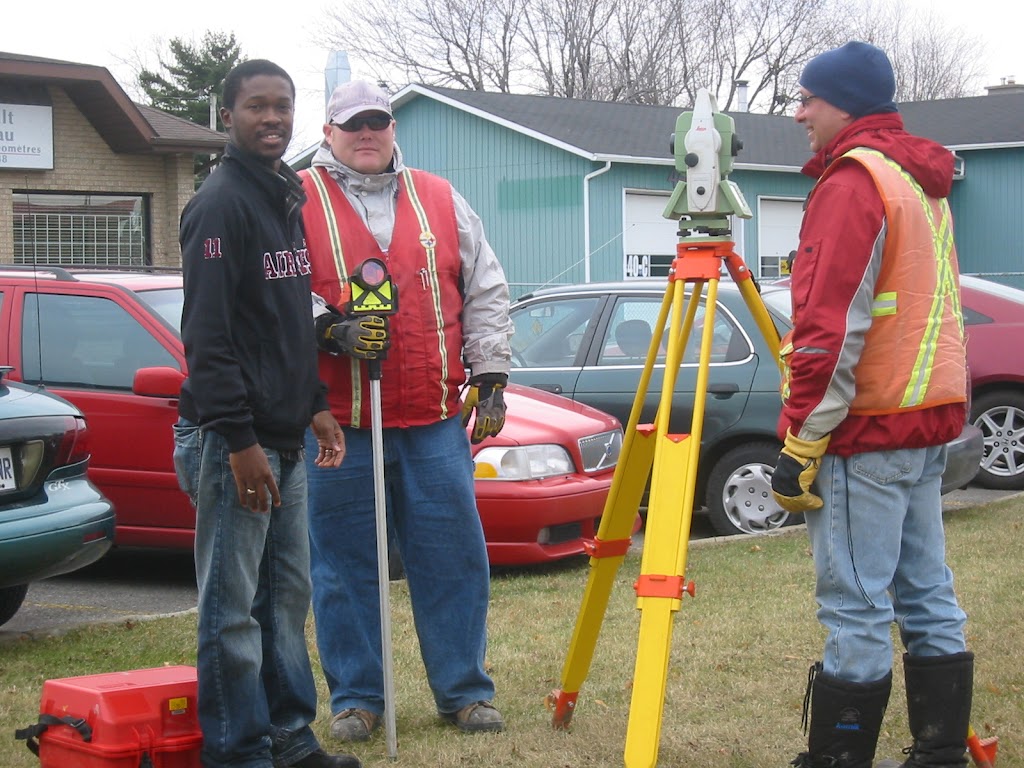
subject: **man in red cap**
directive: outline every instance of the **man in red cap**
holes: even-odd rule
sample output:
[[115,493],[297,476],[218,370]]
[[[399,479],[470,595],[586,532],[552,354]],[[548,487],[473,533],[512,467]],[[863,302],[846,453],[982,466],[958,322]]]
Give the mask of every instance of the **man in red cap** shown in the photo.
[[808,197],[792,274],[793,328],[780,345],[785,364],[779,434],[784,444],[772,482],[775,497],[786,510],[805,515],[816,566],[818,618],[828,633],[822,661],[812,666],[806,700],[810,705],[808,750],[791,763],[804,768],[870,768],[891,687],[893,649],[889,626],[898,623],[903,644],[909,720],[913,741],[904,768],[966,767],[965,746],[970,713],[973,659],[964,642],[965,615],[958,605],[945,555],[940,485],[945,462],[945,443],[959,434],[966,419],[966,366],[957,259],[948,202],[953,176],[953,154],[934,142],[907,133],[894,101],[895,77],[886,54],[874,46],[855,41],[811,59],[801,75],[796,122],[805,128],[814,156],[802,171],[818,181]]

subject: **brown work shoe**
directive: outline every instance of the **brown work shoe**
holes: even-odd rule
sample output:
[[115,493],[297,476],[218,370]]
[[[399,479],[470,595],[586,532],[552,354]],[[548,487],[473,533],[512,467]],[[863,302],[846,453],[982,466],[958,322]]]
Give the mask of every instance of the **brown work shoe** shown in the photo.
[[454,713],[442,713],[443,718],[464,732],[500,732],[504,730],[504,721],[499,711],[489,701],[479,701],[466,706]]
[[380,717],[376,714],[363,709],[349,708],[340,712],[332,718],[330,726],[330,734],[333,739],[344,742],[367,741],[372,733],[380,725]]

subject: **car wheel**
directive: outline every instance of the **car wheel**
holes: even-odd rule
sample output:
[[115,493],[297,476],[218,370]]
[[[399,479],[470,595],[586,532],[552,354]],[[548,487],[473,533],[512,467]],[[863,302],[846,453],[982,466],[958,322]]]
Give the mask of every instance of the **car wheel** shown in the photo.
[[771,490],[771,478],[780,448],[778,444],[764,441],[741,445],[726,452],[715,464],[709,476],[706,494],[706,504],[712,526],[719,535],[750,534],[764,534],[798,521],[776,503]]
[[28,585],[17,585],[9,587],[0,588],[0,626],[6,623],[15,615],[22,605],[28,590]]
[[1003,490],[1024,490],[1024,393],[1008,390],[998,390],[985,393],[973,400],[971,420],[982,432],[984,437],[984,447],[979,474],[974,478],[977,483],[987,488]]

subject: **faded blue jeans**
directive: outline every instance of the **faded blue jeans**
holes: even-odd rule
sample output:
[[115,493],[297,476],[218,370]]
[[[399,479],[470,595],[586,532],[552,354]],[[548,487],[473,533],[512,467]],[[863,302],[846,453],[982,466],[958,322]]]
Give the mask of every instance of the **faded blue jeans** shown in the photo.
[[921,449],[903,449],[859,454],[849,457],[824,456],[815,487],[825,503],[822,509],[805,514],[814,558],[819,621],[827,631],[822,671],[848,682],[873,682],[885,676],[892,668],[893,652],[891,625],[895,620],[907,652],[915,656],[938,656],[965,651],[964,626],[967,618],[957,603],[952,573],[945,562],[945,538],[942,518],[941,475],[945,466],[945,445]]
[[198,714],[203,737],[202,762],[207,768],[288,766],[320,748],[310,726],[316,715],[316,693],[304,632],[310,601],[305,465],[299,450],[290,456],[265,448],[283,503],[268,513],[256,513],[239,504],[226,441],[214,431],[201,431],[183,418],[174,426],[174,461],[180,484],[197,508],[195,559],[199,596],[198,649]]
[[[438,712],[450,714],[469,704],[494,698],[494,684],[484,670],[489,583],[489,564],[475,499],[469,441],[458,417],[426,426],[383,429],[384,466],[389,526],[403,560],[423,662]],[[314,613],[320,657],[331,694],[331,709],[334,714],[352,706],[382,715],[384,706],[371,430],[344,428],[347,455],[339,469],[321,469],[312,464],[317,445],[307,430],[307,461]]]

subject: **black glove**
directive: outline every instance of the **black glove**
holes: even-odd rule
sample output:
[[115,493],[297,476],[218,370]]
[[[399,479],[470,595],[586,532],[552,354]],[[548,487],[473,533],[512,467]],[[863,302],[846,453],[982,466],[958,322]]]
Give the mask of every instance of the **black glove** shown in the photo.
[[476,416],[471,436],[471,442],[476,445],[486,438],[497,435],[504,426],[506,410],[503,398],[503,389],[507,386],[508,375],[499,373],[486,373],[470,377],[469,388],[461,413],[463,427],[467,427],[475,411]]
[[794,436],[787,428],[786,438],[772,477],[772,488],[775,499],[786,511],[793,513],[801,513],[822,508],[823,500],[811,491],[811,487],[817,475],[821,461],[830,440],[830,434],[816,440],[803,440]]
[[382,359],[390,346],[389,327],[387,317],[376,315],[355,315],[347,316],[329,313],[317,317],[315,323],[318,346],[325,351],[366,360]]

